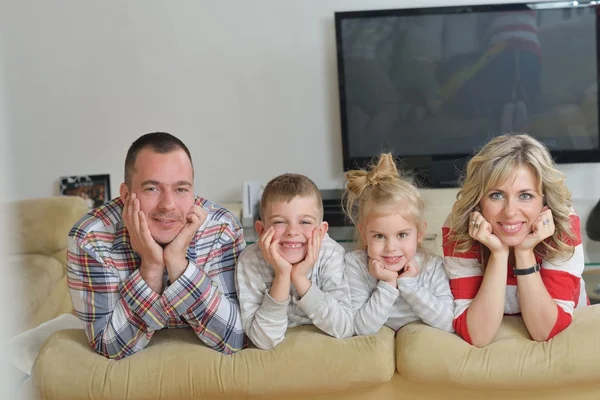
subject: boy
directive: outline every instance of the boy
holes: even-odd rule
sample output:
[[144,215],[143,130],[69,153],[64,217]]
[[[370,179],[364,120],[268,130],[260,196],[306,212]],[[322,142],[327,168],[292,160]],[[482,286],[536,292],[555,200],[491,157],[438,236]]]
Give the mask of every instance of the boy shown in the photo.
[[261,198],[260,211],[261,220],[255,222],[255,228],[260,237],[256,244],[249,246],[240,256],[236,269],[236,281],[244,332],[259,349],[273,349],[284,339],[287,328],[305,324],[313,324],[326,333],[337,338],[352,337],[353,323],[349,290],[344,270],[344,248],[327,235],[328,223],[323,221],[323,204],[318,188],[308,177],[297,174],[283,174],[271,180],[265,188]]

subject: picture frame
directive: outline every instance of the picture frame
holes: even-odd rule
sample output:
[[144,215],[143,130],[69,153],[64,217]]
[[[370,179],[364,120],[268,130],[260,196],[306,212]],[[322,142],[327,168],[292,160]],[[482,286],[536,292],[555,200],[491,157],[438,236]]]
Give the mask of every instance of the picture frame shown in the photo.
[[60,194],[63,195],[80,196],[85,200],[90,210],[99,206],[107,202],[111,199],[110,186],[110,178],[109,174],[102,174],[98,175],[81,175],[61,177],[59,181],[60,185]]

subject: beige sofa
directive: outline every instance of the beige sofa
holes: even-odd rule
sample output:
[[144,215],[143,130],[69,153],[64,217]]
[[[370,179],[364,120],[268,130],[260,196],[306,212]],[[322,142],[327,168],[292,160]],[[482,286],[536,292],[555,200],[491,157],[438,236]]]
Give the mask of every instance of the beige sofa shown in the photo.
[[89,210],[83,198],[72,196],[56,197],[25,200],[11,203],[4,211],[9,213],[4,220],[12,219],[12,230],[15,247],[9,253],[8,266],[9,282],[17,287],[19,291],[27,294],[19,300],[23,307],[18,311],[21,315],[17,332],[30,329],[63,313],[71,313],[72,305],[66,282],[65,272],[67,235],[73,224]]
[[[232,356],[224,356],[204,346],[189,329],[158,331],[145,350],[120,361],[109,360],[96,354],[89,346],[83,330],[66,330],[57,332],[46,341],[33,367],[32,374],[33,391],[40,399],[235,399],[239,398],[334,399],[419,399],[423,398],[498,399],[600,399],[600,305],[576,311],[573,325],[547,343],[530,342],[520,317],[506,317],[494,342],[485,348],[476,349],[458,337],[419,323],[411,323],[397,333],[385,327],[376,335],[339,340],[326,336],[310,325],[291,329],[283,343],[274,350],[262,351],[252,346]],[[59,257],[64,248],[66,235],[71,224],[86,211],[79,200],[63,198],[28,201],[18,205],[23,210],[16,214],[21,220],[17,235],[27,242],[22,247],[28,251]],[[33,291],[48,293],[46,301],[28,321],[38,321],[71,310],[66,301],[67,289],[63,272],[46,288],[34,286],[26,293],[36,296]],[[40,314],[47,303],[56,304]]]

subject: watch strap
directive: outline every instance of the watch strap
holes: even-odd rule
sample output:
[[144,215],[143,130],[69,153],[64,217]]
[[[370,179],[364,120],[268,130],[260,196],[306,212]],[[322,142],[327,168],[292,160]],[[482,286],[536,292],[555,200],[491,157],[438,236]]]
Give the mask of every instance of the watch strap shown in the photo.
[[535,273],[541,270],[541,266],[538,262],[533,266],[528,268],[522,269],[513,268],[513,271],[514,275],[519,276],[528,275],[534,273]]

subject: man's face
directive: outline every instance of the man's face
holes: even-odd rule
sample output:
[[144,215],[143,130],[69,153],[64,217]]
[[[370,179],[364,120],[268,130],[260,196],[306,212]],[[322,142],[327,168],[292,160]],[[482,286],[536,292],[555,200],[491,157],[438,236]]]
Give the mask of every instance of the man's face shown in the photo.
[[191,163],[185,151],[180,149],[164,154],[157,153],[150,149],[145,148],[139,152],[135,163],[135,167],[131,177],[131,187],[129,188],[123,183],[120,189],[121,196],[125,203],[129,198],[130,193],[135,193],[140,202],[140,208],[145,214],[152,237],[160,244],[168,244],[176,237],[186,223],[186,216],[194,204],[193,177],[193,171]]
[[316,196],[311,196],[303,197],[295,196],[290,202],[280,201],[271,202],[265,209],[264,221],[257,221],[255,227],[259,235],[271,227],[275,229],[273,240],[279,240],[277,247],[278,251],[285,260],[291,264],[296,264],[305,259],[308,248],[308,241],[311,237],[312,233],[315,229],[321,229],[322,234],[326,233],[328,226],[327,222],[321,222],[321,212]]

